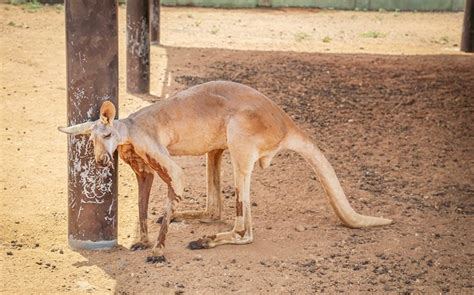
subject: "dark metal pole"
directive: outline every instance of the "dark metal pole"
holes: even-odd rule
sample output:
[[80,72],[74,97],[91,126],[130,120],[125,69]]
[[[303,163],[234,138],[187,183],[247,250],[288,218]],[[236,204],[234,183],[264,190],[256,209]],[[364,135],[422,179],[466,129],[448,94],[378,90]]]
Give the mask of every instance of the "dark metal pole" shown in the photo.
[[468,52],[474,52],[474,9],[473,0],[465,0],[464,19],[463,25],[463,29],[461,43],[461,51]]
[[160,0],[149,0],[150,2],[150,38],[151,44],[156,45],[160,44]]
[[[99,119],[99,111],[102,101],[110,99],[118,108],[118,22],[117,18],[118,8],[116,0],[87,1],[65,0],[66,26],[67,89],[67,104],[68,126]],[[88,141],[88,136],[80,135],[78,136],[68,136],[68,241],[71,248],[84,249],[109,248],[115,246],[117,242],[117,168],[102,168],[96,166],[94,158],[92,143]],[[114,167],[118,165],[115,159]]]
[[149,0],[134,0],[132,1],[127,1],[126,7],[127,13],[127,91],[134,94],[149,94],[150,74],[150,54],[149,21]]

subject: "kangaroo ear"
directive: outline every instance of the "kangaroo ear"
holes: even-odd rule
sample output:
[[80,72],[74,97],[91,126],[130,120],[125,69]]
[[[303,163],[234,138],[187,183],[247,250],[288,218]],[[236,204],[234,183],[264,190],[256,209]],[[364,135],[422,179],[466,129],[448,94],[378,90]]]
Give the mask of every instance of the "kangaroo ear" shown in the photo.
[[58,130],[64,133],[71,134],[88,134],[91,132],[91,128],[94,124],[94,122],[89,121],[84,123],[68,127],[58,127]]
[[100,109],[100,119],[102,123],[106,125],[108,124],[112,125],[116,114],[116,109],[113,103],[109,101],[104,101]]

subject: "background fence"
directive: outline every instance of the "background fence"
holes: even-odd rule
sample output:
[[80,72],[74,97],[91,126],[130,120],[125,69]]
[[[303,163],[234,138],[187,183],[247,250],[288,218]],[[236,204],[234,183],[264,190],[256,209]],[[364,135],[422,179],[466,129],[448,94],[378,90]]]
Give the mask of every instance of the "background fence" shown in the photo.
[[464,0],[161,0],[162,4],[172,6],[192,6],[215,7],[240,8],[263,7],[294,7],[317,8],[356,10],[378,10],[382,9],[387,10],[415,11],[462,11],[464,7]]

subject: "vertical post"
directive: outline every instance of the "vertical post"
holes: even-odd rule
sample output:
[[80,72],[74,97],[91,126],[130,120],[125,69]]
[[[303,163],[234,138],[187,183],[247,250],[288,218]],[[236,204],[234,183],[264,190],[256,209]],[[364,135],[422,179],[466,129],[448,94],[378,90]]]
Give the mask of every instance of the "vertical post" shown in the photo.
[[126,7],[127,13],[127,91],[134,94],[149,94],[150,72],[150,56],[149,21],[149,0],[134,0],[132,1],[127,1]]
[[160,0],[149,0],[150,2],[150,38],[151,44],[156,45],[160,44]]
[[465,0],[464,19],[463,23],[463,27],[461,43],[461,51],[468,52],[474,52],[474,9],[473,0]]
[[[117,18],[118,8],[116,0],[87,1],[66,0],[65,4],[66,26],[67,104],[68,125],[74,125],[99,118],[99,111],[102,101],[109,100],[118,108],[118,22]],[[116,245],[117,237],[117,168],[105,168],[97,167],[95,163],[92,143],[88,141],[88,136],[82,135],[75,136],[69,135],[68,140],[68,240],[70,247],[78,249],[86,249],[109,248]],[[114,166],[117,167],[116,156]]]

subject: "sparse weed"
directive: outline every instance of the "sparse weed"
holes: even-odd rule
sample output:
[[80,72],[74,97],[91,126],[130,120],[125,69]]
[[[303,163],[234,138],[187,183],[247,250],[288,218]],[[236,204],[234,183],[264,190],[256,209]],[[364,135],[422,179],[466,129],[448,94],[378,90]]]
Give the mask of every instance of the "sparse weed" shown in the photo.
[[441,43],[445,44],[449,43],[449,37],[447,36],[442,36],[440,39]]
[[326,36],[322,39],[323,43],[329,43],[333,40],[328,36]]
[[24,9],[28,12],[32,12],[32,13],[37,11],[43,7],[43,4],[40,3],[36,1],[32,1],[34,2],[29,2],[26,4],[25,5]]
[[449,42],[449,37],[447,36],[443,36],[437,39],[433,38],[429,41],[432,43],[439,44],[448,44]]
[[312,39],[310,38],[312,37],[308,34],[304,32],[299,32],[294,34],[294,37],[297,42],[301,42],[304,41]]
[[369,31],[361,34],[362,37],[367,38],[382,38],[386,37],[387,34],[382,32],[373,31]]
[[28,25],[22,24],[18,24],[12,21],[11,21],[7,23],[7,25],[12,27],[19,28],[28,29],[29,27]]
[[35,12],[42,8],[43,6],[44,5],[37,1],[39,0],[9,0],[8,3],[14,5],[21,5],[23,10],[27,11],[28,12]]
[[26,0],[9,0],[8,3],[13,5],[17,5],[24,4],[28,1]]

